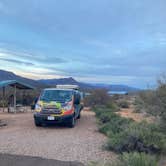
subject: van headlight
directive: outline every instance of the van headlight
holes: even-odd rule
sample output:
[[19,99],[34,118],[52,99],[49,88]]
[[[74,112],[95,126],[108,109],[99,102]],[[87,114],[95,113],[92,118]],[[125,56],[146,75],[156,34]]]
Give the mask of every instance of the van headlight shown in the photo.
[[42,108],[41,105],[37,104],[35,106],[35,111],[37,112],[41,112]]
[[72,109],[72,103],[68,103],[67,105],[63,107],[63,110],[68,111]]

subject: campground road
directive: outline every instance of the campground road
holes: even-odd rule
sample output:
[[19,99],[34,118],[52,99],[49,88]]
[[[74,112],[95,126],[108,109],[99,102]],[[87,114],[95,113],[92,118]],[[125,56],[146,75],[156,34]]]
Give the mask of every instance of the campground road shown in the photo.
[[102,150],[102,146],[106,141],[106,137],[97,131],[96,121],[94,113],[90,111],[83,111],[81,119],[78,120],[75,128],[70,128],[62,126],[50,127],[35,127],[33,120],[33,113],[24,113],[14,114],[0,113],[0,119],[6,120],[9,124],[7,126],[0,128],[0,153],[23,155],[43,157],[43,158],[59,160],[64,161],[76,161],[81,162],[85,164],[90,161],[96,161],[105,159],[108,160],[112,160],[116,157],[113,153]]

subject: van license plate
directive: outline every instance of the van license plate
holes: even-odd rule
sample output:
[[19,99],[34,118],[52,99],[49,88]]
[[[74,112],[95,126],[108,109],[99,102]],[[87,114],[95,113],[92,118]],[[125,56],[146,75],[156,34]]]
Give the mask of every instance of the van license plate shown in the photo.
[[51,116],[48,116],[47,119],[50,120],[55,120],[55,117]]

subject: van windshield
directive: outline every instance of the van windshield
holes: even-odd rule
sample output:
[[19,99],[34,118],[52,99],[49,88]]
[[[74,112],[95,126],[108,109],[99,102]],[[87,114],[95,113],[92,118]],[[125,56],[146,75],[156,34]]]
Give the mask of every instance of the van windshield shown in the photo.
[[41,95],[40,100],[45,101],[55,101],[64,102],[68,102],[72,100],[72,91],[62,90],[44,90],[42,94]]

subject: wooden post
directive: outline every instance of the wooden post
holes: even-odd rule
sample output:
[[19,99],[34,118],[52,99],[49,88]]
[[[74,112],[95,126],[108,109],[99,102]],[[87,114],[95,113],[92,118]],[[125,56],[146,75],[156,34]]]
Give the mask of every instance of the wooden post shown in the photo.
[[3,87],[3,112],[5,112],[5,87]]
[[16,84],[14,87],[14,111],[16,114]]

